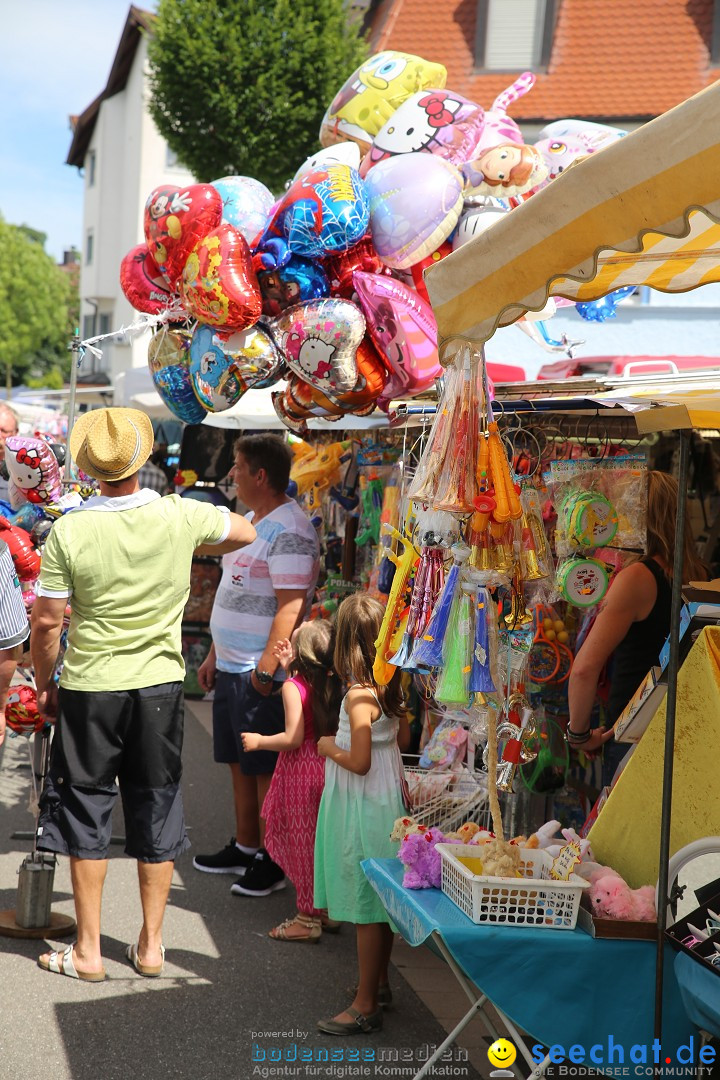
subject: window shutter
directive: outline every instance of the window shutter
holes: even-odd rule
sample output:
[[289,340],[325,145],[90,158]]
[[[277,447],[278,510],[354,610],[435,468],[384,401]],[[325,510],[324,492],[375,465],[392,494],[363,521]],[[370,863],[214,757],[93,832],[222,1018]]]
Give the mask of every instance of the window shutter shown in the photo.
[[546,0],[489,0],[488,9],[484,67],[490,70],[520,70],[538,65],[542,45]]

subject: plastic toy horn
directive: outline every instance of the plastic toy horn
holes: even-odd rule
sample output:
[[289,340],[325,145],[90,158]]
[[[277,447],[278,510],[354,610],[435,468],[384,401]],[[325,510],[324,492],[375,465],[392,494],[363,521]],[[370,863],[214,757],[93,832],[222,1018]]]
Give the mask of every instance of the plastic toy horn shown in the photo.
[[454,600],[449,619],[443,647],[443,665],[438,677],[435,698],[438,704],[466,706],[470,701],[469,684],[469,676],[472,668],[471,651],[474,635],[472,626],[473,610],[473,600],[463,586]]
[[396,568],[387,602],[385,613],[375,645],[376,655],[373,667],[373,678],[377,685],[384,686],[389,683],[397,667],[392,663],[390,649],[397,625],[405,608],[405,595],[412,572],[419,555],[413,543],[391,526],[384,525],[382,529],[400,544],[402,549],[399,554],[388,552],[388,558],[395,564]]
[[[489,593],[486,589],[472,586],[472,590],[475,594],[475,628],[472,661],[469,682],[469,689],[471,693],[491,693],[496,691],[491,671],[490,662],[490,644],[488,626],[488,619],[493,617],[493,608]],[[469,586],[463,585],[464,590]]]
[[497,422],[493,420],[488,423],[488,446],[491,472],[496,506],[493,512],[493,516],[496,522],[500,523],[518,519],[522,514],[522,508],[518,494],[513,483],[507,458],[499,433]]

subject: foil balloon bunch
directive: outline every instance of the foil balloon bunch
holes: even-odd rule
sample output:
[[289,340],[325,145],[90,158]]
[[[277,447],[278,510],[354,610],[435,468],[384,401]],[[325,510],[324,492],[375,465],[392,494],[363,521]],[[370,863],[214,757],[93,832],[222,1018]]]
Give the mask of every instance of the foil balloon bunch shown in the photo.
[[206,414],[232,408],[248,390],[281,383],[273,398],[275,410],[289,428],[301,434],[312,417],[334,418],[388,408],[393,399],[425,393],[441,374],[435,321],[422,280],[423,269],[447,254],[467,198],[481,196],[503,197],[535,190],[548,173],[541,154],[526,143],[507,110],[534,85],[534,76],[525,72],[486,109],[447,88],[444,66],[407,53],[387,51],[374,55],[354,73],[329,104],[319,132],[323,148],[299,165],[286,191],[278,198],[251,176],[224,176],[208,184],[160,185],[149,194],[144,212],[144,239],[121,260],[120,279],[125,296],[137,310],[165,318],[150,351],[150,367],[157,390],[170,409],[186,423],[200,423]]

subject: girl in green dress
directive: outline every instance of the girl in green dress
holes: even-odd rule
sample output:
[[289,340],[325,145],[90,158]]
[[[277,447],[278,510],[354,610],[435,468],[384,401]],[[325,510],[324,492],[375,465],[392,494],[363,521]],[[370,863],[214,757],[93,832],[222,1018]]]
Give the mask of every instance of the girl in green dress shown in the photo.
[[319,811],[315,849],[315,907],[328,909],[329,918],[356,923],[359,979],[352,1005],[332,1019],[319,1021],[318,1028],[325,1033],[341,1035],[374,1031],[382,1027],[382,1014],[378,1006],[378,993],[388,999],[388,966],[394,935],[385,909],[365,877],[360,864],[366,858],[394,857],[398,846],[389,839],[395,821],[405,813],[402,794],[403,770],[399,745],[408,745],[409,729],[403,707],[399,670],[385,688],[373,683],[374,644],[385,612],[381,604],[362,592],[344,600],[337,613],[334,669],[350,685],[341,705],[337,735],[320,738],[317,752],[326,759],[325,785]]

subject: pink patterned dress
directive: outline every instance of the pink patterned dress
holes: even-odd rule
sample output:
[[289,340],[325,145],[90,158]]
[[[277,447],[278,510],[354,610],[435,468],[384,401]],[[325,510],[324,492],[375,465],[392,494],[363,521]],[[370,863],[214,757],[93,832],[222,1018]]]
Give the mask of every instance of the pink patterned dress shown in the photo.
[[272,859],[281,867],[296,889],[298,910],[308,913],[319,914],[313,906],[314,849],[318,810],[324,786],[325,762],[317,753],[312,716],[312,692],[307,682],[300,675],[287,680],[294,684],[300,692],[304,722],[304,736],[302,744],[297,749],[280,752],[262,811],[266,823],[265,846]]

